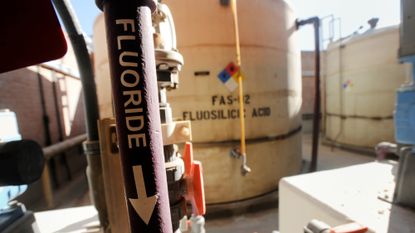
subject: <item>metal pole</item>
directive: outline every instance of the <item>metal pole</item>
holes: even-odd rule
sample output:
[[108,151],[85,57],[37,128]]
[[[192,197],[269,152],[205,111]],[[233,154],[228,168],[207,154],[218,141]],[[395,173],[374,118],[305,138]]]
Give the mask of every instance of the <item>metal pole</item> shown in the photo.
[[318,151],[319,141],[320,124],[321,110],[321,101],[320,78],[320,22],[319,18],[315,18],[313,25],[314,25],[314,29],[315,51],[315,95],[314,110],[313,127],[312,150],[312,157],[310,169],[313,172],[317,170]]
[[104,11],[105,15],[110,68],[118,140],[124,179],[125,192],[131,232],[155,232],[172,233],[172,227],[168,194],[166,173],[164,163],[163,147],[159,107],[155,57],[153,41],[153,32],[151,16],[157,5],[154,1],[134,0],[101,0],[96,3]]
[[43,125],[45,141],[45,145],[48,146],[52,144],[51,141],[50,123],[50,121],[49,117],[47,113],[45,99],[45,95],[44,91],[42,78],[40,68],[41,67],[37,66],[37,76],[39,89],[39,93],[41,105],[42,115]]
[[307,24],[313,24],[314,28],[315,50],[315,94],[314,109],[313,126],[312,149],[312,156],[311,160],[310,171],[313,172],[317,170],[318,152],[319,138],[320,128],[321,106],[321,101],[320,78],[320,19],[317,17],[313,17],[308,19],[304,20],[297,21],[297,28]]

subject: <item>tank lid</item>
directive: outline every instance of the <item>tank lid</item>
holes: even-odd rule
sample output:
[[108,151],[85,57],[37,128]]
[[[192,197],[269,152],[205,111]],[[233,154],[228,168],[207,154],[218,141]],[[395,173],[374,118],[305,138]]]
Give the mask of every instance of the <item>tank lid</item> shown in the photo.
[[330,42],[327,48],[328,49],[332,48],[336,48],[341,45],[345,45],[350,44],[363,39],[373,37],[381,34],[395,32],[393,31],[399,30],[399,25],[393,25],[385,27],[368,30],[362,33],[354,34],[352,34],[337,40],[333,42]]
[[[131,1],[135,1],[138,6],[148,6],[152,11],[153,12],[155,11],[157,4],[157,0],[129,0]],[[95,2],[98,8],[102,10],[104,5],[107,1],[112,1],[116,2],[118,0],[95,0]]]

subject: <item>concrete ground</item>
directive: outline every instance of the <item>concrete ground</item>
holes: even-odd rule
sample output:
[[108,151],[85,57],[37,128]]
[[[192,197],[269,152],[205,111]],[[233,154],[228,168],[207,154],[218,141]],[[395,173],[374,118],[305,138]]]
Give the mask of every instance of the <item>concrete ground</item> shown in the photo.
[[[268,197],[268,202],[259,206],[246,205],[238,214],[232,213],[234,214],[222,214],[220,218],[216,215],[211,215],[206,217],[206,232],[211,233],[271,233],[278,230],[278,213],[277,200],[278,194],[275,192],[267,195],[269,198],[271,195],[271,203]],[[362,155],[323,145],[320,143],[319,149],[318,170],[325,170],[332,169],[359,164],[374,161],[374,156]],[[73,198],[63,197],[64,200],[73,199],[76,201],[64,201],[63,204],[59,205],[58,209],[63,208],[82,206],[91,204],[88,193],[85,194],[86,188],[84,192],[80,191],[81,198],[80,196]],[[306,171],[311,159],[311,135],[306,133],[303,137],[303,156],[305,169]],[[240,203],[235,203],[234,205],[240,205]]]
[[238,233],[270,233],[278,229],[278,208],[271,208],[273,209],[264,210],[256,212],[244,214],[239,216],[235,216],[226,218],[221,218],[210,220],[206,218],[206,223],[205,228],[208,233],[229,233],[233,232]]
[[[228,233],[232,232],[243,233],[270,233],[278,230],[278,208],[276,207],[270,209],[247,213],[236,216],[232,216],[220,218],[211,219],[207,216],[206,223],[206,229],[208,233]],[[365,163],[374,161],[375,160],[374,156],[362,155],[323,145],[320,143],[319,149],[318,170],[325,170],[332,169]],[[311,135],[303,135],[303,157],[305,166],[307,166],[311,160]]]

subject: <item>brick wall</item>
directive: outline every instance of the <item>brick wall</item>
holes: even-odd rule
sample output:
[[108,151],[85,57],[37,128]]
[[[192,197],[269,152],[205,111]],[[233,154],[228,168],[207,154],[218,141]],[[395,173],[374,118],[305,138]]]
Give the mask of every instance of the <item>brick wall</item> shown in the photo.
[[[65,139],[85,133],[84,111],[80,80],[74,77],[61,75],[48,69],[37,66],[30,67],[0,74],[0,109],[6,108],[16,113],[20,133],[24,139],[30,139],[35,141],[44,147],[48,145],[46,134],[47,130],[43,119],[45,114],[49,122],[50,143],[53,144]],[[86,160],[79,146],[53,158],[47,163],[51,174],[52,185],[55,190],[60,190],[68,184],[74,178],[85,173]],[[41,182],[39,181],[29,186],[28,191],[18,198],[22,202],[29,208],[33,210],[40,210],[46,207],[44,203],[44,199]],[[42,108],[41,98],[42,94],[44,98],[45,113]]]
[[[16,113],[20,133],[24,139],[30,139],[36,141],[43,147],[85,133],[84,105],[82,94],[82,89],[76,62],[72,47],[68,40],[68,52],[63,58],[45,63],[41,65],[36,65],[5,73],[0,74],[0,109],[6,108]],[[56,190],[61,190],[77,177],[85,175],[86,159],[82,152],[81,146],[70,149],[50,160],[47,164],[51,173],[53,188]],[[29,186],[29,190],[18,199],[27,205],[30,209],[38,203],[44,203],[41,181],[38,181]],[[37,210],[46,208],[44,204],[40,206],[37,204]],[[44,105],[42,108],[42,95],[44,99]],[[44,121],[46,116],[47,122]]]
[[[53,144],[61,140],[85,133],[84,113],[80,80],[72,77],[64,77],[44,68],[35,66],[0,74],[0,109],[6,108],[16,113],[20,133],[24,139],[31,139],[36,141],[43,146],[47,146],[47,130],[44,120],[44,114],[49,121],[49,128],[51,143]],[[43,112],[41,100],[41,95],[44,95],[44,103],[45,112]],[[56,92],[56,99],[54,93],[54,87]],[[54,75],[59,77],[60,78],[53,77]]]

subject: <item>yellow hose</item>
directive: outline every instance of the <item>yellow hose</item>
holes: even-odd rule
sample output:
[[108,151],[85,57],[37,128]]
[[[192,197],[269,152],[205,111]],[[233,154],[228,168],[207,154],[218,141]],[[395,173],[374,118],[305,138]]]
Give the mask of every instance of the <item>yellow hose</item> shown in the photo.
[[[240,146],[241,154],[246,157],[245,129],[244,105],[243,90],[243,82],[241,72],[239,72],[238,75],[239,98],[240,128],[241,129]],[[236,54],[236,62],[240,69],[241,71],[241,54],[240,47],[239,28],[238,23],[237,4],[237,0],[232,0],[232,2],[231,6],[233,15],[234,27],[235,36]]]

